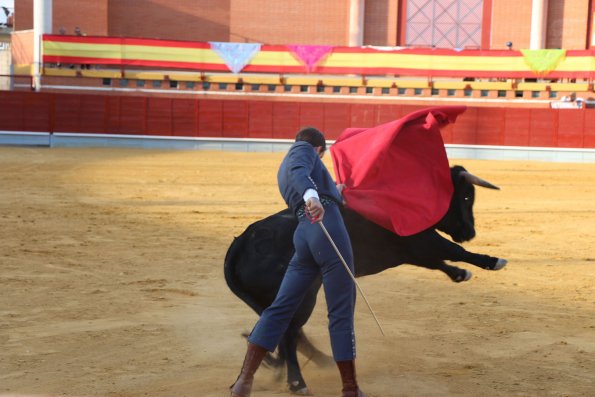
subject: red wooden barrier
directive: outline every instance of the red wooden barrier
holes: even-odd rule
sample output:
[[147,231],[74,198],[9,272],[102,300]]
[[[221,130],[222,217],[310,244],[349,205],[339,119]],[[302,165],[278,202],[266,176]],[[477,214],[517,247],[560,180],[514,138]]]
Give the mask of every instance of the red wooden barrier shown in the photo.
[[[399,118],[423,107],[411,105],[295,102],[289,100],[281,102],[246,100],[179,99],[147,96],[92,95],[22,92],[0,92],[0,131],[67,132],[202,137],[293,139],[297,130],[302,126],[310,125],[321,128],[331,140],[336,139],[346,127],[370,127]],[[557,147],[566,148],[595,148],[595,109],[548,109],[469,107],[454,124],[442,130],[445,143],[509,146]]]

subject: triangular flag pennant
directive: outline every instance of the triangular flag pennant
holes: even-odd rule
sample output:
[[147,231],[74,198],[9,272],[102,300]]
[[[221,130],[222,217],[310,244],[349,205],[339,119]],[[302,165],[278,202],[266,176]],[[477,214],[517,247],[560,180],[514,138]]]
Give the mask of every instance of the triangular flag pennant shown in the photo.
[[521,50],[522,54],[523,54],[525,63],[531,68],[531,70],[539,74],[546,74],[557,68],[558,64],[565,58],[566,50],[562,49],[542,49],[538,50]]
[[262,44],[254,43],[244,43],[222,42],[210,42],[211,47],[224,61],[230,70],[235,74],[239,73],[252,59],[260,50]]
[[298,59],[304,63],[308,72],[311,72],[315,70],[320,61],[332,52],[334,46],[314,45],[288,45],[287,47],[296,55]]

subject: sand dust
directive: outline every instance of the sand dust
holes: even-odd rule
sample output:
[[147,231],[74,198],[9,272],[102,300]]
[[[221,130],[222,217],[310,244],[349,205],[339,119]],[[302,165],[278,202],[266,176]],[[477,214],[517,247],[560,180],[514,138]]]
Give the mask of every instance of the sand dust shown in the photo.
[[[252,328],[257,316],[228,290],[222,275],[223,259],[230,242],[252,222],[284,208],[276,186],[275,172],[283,154],[119,149],[0,148],[0,396],[228,396],[227,387],[236,379],[246,346],[240,334]],[[595,396],[595,164],[561,164],[530,162],[452,160],[500,187],[502,191],[479,190],[476,205],[477,238],[467,248],[510,260],[508,267],[496,273],[465,266],[475,274],[468,283],[454,284],[441,272],[404,266],[359,279],[388,336],[382,337],[361,299],[357,309],[358,369],[360,384],[370,397],[417,396]],[[334,366],[321,368],[301,357],[306,380],[317,397],[339,396],[339,376]],[[323,298],[304,330],[321,350],[330,353]],[[286,396],[285,386],[271,369],[259,369],[252,396]]]

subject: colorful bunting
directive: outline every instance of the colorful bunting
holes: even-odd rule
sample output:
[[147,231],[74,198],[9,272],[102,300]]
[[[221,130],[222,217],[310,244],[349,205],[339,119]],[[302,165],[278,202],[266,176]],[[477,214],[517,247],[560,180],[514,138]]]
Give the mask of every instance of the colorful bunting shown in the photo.
[[210,42],[211,47],[225,62],[231,71],[235,74],[239,73],[252,59],[260,50],[262,44],[252,43],[215,42]]
[[[43,63],[114,65],[121,67],[175,68],[210,72],[232,72],[295,74],[310,72],[322,74],[398,75],[403,76],[505,78],[534,78],[546,74],[550,78],[570,78],[593,79],[595,75],[595,50],[543,50],[539,51],[491,50],[464,50],[459,52],[451,50],[439,49],[360,47],[296,46],[241,43],[215,43],[129,38],[90,36],[43,35]],[[215,50],[222,47],[228,47],[224,52]]]

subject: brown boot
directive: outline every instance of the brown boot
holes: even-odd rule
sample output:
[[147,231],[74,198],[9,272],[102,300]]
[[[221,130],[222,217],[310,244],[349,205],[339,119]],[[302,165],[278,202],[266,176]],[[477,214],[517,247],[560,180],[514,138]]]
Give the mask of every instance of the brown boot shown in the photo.
[[364,393],[359,389],[356,379],[355,370],[355,363],[352,359],[351,361],[338,361],[337,365],[339,369],[342,381],[343,386],[342,391],[342,397],[366,397]]
[[248,342],[248,347],[241,372],[236,381],[230,388],[231,392],[231,397],[250,397],[252,385],[255,373],[266,354],[267,350],[257,345]]

